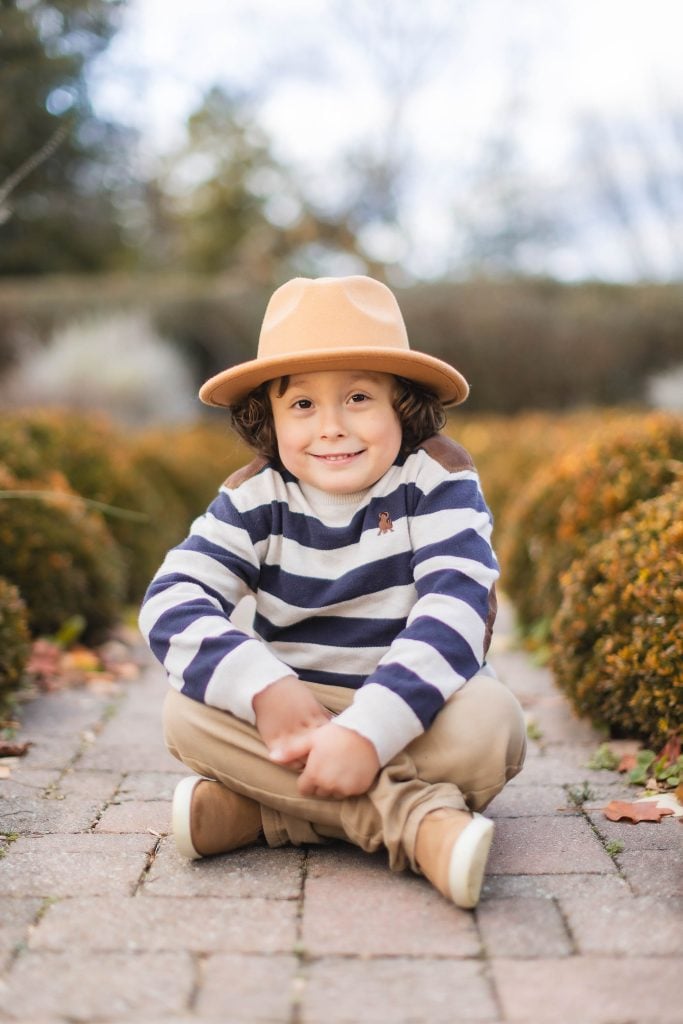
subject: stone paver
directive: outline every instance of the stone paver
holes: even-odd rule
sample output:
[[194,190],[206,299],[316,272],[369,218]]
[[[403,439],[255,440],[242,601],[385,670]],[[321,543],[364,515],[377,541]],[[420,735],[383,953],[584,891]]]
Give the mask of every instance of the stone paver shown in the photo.
[[365,957],[387,955],[426,957],[430,956],[471,957],[480,955],[481,946],[473,915],[450,906],[424,880],[413,875],[389,873],[384,857],[371,858],[358,851],[329,851],[324,849],[309,856],[305,895],[303,925],[303,946],[308,956],[344,955]]
[[121,1020],[131,1013],[174,1013],[183,1009],[192,991],[195,975],[194,963],[188,953],[137,953],[133,956],[123,953],[73,955],[69,952],[49,953],[28,952],[16,960],[6,984],[0,991],[0,1013],[6,1014],[5,1019],[35,1022],[39,1017],[87,1022],[104,1019]]
[[161,848],[143,885],[143,896],[206,896],[247,898],[257,896],[266,898],[295,899],[300,896],[304,852],[286,848],[271,850],[264,847],[255,847],[209,858],[200,862],[188,862],[179,856],[171,839],[162,841]]
[[490,857],[488,870],[490,874],[519,874],[610,873],[616,871],[615,865],[594,834],[588,822],[581,817],[565,816],[553,818],[551,824],[546,816],[499,819],[496,825],[496,840]]
[[580,956],[561,959],[514,960],[508,959],[494,960],[491,968],[506,1020],[511,1022],[532,1021],[536,1024],[614,1024],[618,1022],[637,1022],[641,1024],[680,1024],[683,993],[683,975],[680,955],[655,959]]
[[70,949],[76,954],[91,951],[188,951],[196,953],[235,952],[262,953],[291,952],[296,938],[297,906],[294,901],[276,900],[196,897],[192,899],[170,898],[122,900],[114,897],[104,897],[66,899],[50,906],[30,936],[29,947],[34,950],[55,951]]
[[420,1022],[448,1022],[491,1021],[496,1019],[498,1012],[492,988],[479,961],[419,958],[359,959],[343,959],[329,957],[311,965],[306,970],[302,1006],[302,1021],[306,1024],[356,1024],[367,1021],[397,1024]]
[[20,838],[10,846],[8,853],[0,861],[0,896],[42,896],[47,898],[69,896],[118,894],[124,896],[132,893],[146,866],[149,854],[155,843],[154,837],[137,835],[108,836],[86,833],[77,835],[67,834]]
[[[493,801],[486,813],[496,820],[496,834],[480,904],[475,913],[454,909],[419,876],[389,873],[383,853],[369,856],[346,844],[272,850],[259,846],[189,864],[179,856],[169,832],[172,789],[187,772],[163,747],[160,715],[166,684],[156,666],[108,694],[79,690],[43,696],[24,706],[22,738],[33,741],[28,755],[12,763],[11,777],[0,782],[0,1020],[48,1024],[151,1024],[211,1022],[289,1024],[386,1024],[481,1021],[491,1024],[669,1024],[681,1020],[683,964],[683,825],[668,819],[656,826],[608,822],[601,810],[611,800],[637,796],[617,772],[601,772],[586,767],[602,738],[574,715],[546,672],[498,633],[493,650],[498,671],[518,695],[534,728],[525,770]],[[622,740],[613,749],[633,749]]]
[[202,965],[201,986],[196,1008],[199,1019],[206,1018],[240,1024],[263,1022],[289,1022],[292,1018],[292,1008],[298,999],[300,990],[298,983],[298,960],[292,956],[214,955]]
[[646,896],[624,901],[615,901],[608,898],[598,902],[593,896],[579,895],[560,900],[560,906],[579,950],[582,954],[665,957],[683,950],[683,896],[664,900]]
[[96,826],[95,831],[99,833],[131,833],[152,831],[164,835],[171,831],[171,821],[170,806],[168,801],[153,801],[128,801],[121,803],[111,804],[103,813]]
[[568,956],[573,952],[573,943],[565,925],[560,910],[555,902],[541,897],[512,897],[505,899],[488,899],[481,902],[476,913],[477,921],[488,957],[507,956],[526,958],[549,956],[555,957]]

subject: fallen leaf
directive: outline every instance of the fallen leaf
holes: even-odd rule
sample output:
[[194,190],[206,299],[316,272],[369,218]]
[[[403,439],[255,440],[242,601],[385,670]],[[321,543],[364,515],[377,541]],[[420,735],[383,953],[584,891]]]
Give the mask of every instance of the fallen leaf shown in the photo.
[[18,743],[4,740],[0,740],[0,757],[16,757],[23,756],[31,745],[31,741],[27,741]]
[[681,754],[681,738],[673,735],[667,742],[658,756],[657,760],[666,759],[665,762],[668,765],[674,765]]
[[618,772],[623,773],[631,771],[636,768],[637,762],[636,754],[628,753],[623,755],[617,769]]
[[676,787],[674,792],[675,798],[683,805],[683,782]]
[[[670,808],[674,816],[679,818],[683,817],[683,803],[678,800],[673,792],[670,791],[665,793],[660,794],[654,802],[658,808]],[[639,802],[652,802],[650,798],[640,798]]]
[[667,807],[659,807],[656,800],[632,802],[622,801],[611,801],[604,810],[605,816],[612,821],[618,821],[624,819],[637,823],[643,821],[659,822],[663,816],[674,814],[673,810]]

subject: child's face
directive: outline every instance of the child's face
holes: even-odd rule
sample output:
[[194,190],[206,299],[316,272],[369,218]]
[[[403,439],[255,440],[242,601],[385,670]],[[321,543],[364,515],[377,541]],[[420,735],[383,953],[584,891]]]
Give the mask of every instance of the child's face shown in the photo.
[[396,384],[391,374],[357,371],[321,371],[290,376],[285,394],[278,396],[276,384],[270,387],[270,397],[280,457],[285,468],[300,480],[329,493],[344,494],[363,490],[373,485],[391,466],[399,453],[402,442],[402,427],[393,406]]

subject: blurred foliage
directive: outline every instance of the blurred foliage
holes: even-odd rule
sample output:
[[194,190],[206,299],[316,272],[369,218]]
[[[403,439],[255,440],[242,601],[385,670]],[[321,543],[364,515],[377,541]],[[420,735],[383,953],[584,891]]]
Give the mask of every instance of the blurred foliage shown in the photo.
[[649,501],[637,503],[634,508],[617,519],[608,535],[574,562],[562,578],[563,599],[552,626],[553,641],[551,665],[558,683],[568,694],[579,713],[589,716],[595,724],[608,728],[615,735],[637,737],[658,750],[671,734],[683,733],[683,633],[680,628],[683,605],[683,487],[679,482]]
[[[563,285],[553,281],[527,279],[503,281],[483,280],[396,289],[414,347],[449,360],[463,372],[473,387],[462,416],[485,411],[508,414],[525,409],[564,410],[583,405],[630,404],[644,401],[649,375],[683,362],[683,291],[676,285]],[[190,275],[46,279],[34,281],[0,281],[0,366],[20,357],[23,337],[30,336],[47,345],[53,331],[76,316],[94,309],[147,309],[159,333],[185,353],[198,384],[217,371],[253,357],[269,290],[243,280],[237,272],[225,276],[205,278]]]
[[[132,185],[127,165],[129,136],[124,129],[95,118],[90,107],[84,76],[89,63],[105,48],[117,28],[123,5],[122,0],[4,0],[0,9],[0,186],[17,174],[20,178],[0,211],[0,274],[19,275],[65,271],[91,272],[131,264],[131,252],[122,233],[117,202]],[[29,169],[31,160],[51,141],[55,148],[38,166]]]
[[[4,466],[0,466],[0,575],[16,586],[27,606],[29,625],[33,635],[56,632],[66,620],[75,615],[82,616],[86,623],[84,638],[95,639],[117,622],[121,612],[125,580],[124,568],[120,554],[100,515],[91,511],[69,486],[64,476],[55,472],[30,480],[18,480]],[[41,492],[40,498],[29,492]]]
[[58,411],[27,410],[0,416],[0,462],[20,479],[25,480],[56,470],[63,474],[72,489],[82,497],[113,507],[106,515],[107,528],[117,543],[119,560],[124,568],[128,600],[135,601],[140,598],[167,549],[182,538],[186,518],[181,500],[172,493],[162,493],[135,463],[127,438],[103,417]]
[[22,684],[24,670],[27,663],[30,649],[27,610],[17,588],[4,579],[0,577],[0,717],[10,704],[11,696]]
[[674,415],[652,414],[608,421],[587,441],[578,430],[575,441],[544,462],[530,480],[522,480],[518,495],[507,508],[499,547],[503,585],[512,597],[522,624],[528,629],[540,623],[549,623],[560,604],[562,596],[561,573],[609,531],[618,516],[638,502],[655,496],[674,481],[683,477],[683,418]]

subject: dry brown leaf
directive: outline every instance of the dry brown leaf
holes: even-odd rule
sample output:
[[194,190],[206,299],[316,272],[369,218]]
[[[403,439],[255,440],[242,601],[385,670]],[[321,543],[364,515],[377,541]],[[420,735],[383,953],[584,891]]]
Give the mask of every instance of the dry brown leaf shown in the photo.
[[673,811],[669,808],[657,806],[657,802],[653,800],[639,802],[611,801],[604,810],[605,816],[612,821],[629,820],[635,823],[643,821],[654,822],[659,822],[663,816],[672,815]]
[[31,745],[31,741],[19,742],[20,743],[4,740],[0,740],[0,757],[18,757],[23,756]]
[[681,783],[675,788],[674,794],[679,803],[683,804],[683,783]]
[[637,762],[636,755],[632,753],[628,753],[623,755],[617,769],[619,773],[631,772],[636,766]]
[[676,736],[672,736],[667,742],[657,758],[658,761],[665,757],[667,765],[675,765],[681,753],[681,739]]

